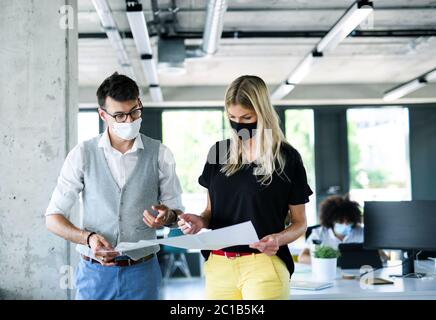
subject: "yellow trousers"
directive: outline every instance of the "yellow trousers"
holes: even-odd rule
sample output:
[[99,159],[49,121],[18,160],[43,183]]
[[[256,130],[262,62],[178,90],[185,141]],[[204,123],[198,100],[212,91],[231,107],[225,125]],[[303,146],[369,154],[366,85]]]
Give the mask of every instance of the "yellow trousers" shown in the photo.
[[233,258],[217,255],[211,253],[204,266],[206,286],[206,298],[212,300],[253,300],[288,299],[290,292],[290,276],[285,264],[278,256],[268,256],[262,253]]

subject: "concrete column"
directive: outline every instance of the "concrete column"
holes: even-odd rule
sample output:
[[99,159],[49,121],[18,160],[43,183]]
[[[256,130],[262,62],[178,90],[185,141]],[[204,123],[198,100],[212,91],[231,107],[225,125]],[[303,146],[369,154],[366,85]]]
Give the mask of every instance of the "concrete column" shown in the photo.
[[66,154],[76,144],[77,120],[77,71],[78,67],[77,48],[77,0],[28,0],[12,1],[0,0],[1,7],[0,14],[0,271],[0,299],[66,299],[71,294],[60,286],[62,266],[69,264],[69,246],[67,242],[51,234],[46,230],[44,214]]
[[315,137],[315,165],[317,208],[321,201],[333,194],[345,194],[349,192],[349,169],[346,110],[325,107],[315,110],[314,115]]
[[412,193],[412,200],[436,200],[436,192],[434,186],[434,182],[436,178],[436,171],[434,165],[436,161],[436,147],[435,143],[436,129],[436,103],[434,106],[409,108],[409,124],[410,158]]

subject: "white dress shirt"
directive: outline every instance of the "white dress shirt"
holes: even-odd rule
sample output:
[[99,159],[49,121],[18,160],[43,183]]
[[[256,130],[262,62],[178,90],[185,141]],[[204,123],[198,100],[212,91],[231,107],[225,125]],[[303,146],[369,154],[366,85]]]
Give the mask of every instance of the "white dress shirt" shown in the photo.
[[312,246],[312,240],[321,240],[322,245],[331,247],[337,250],[340,243],[361,243],[364,241],[364,237],[363,228],[359,225],[355,226],[357,227],[352,228],[350,233],[342,240],[338,239],[331,228],[328,228],[321,226],[312,230],[312,232],[306,241],[305,247],[310,249]]
[[[46,215],[61,214],[68,217],[73,206],[84,187],[84,143],[82,142],[74,147],[67,156],[62,168],[48,207],[46,211]],[[176,164],[172,153],[166,145],[160,144],[158,159],[159,193],[159,202],[172,209],[184,210],[181,198],[182,191],[179,180],[176,174]],[[105,157],[113,177],[120,188],[122,188],[131,174],[132,174],[138,158],[137,149],[144,149],[142,139],[136,138],[131,149],[124,154],[112,147],[109,137],[107,129],[106,129],[99,141],[98,147],[103,149]]]

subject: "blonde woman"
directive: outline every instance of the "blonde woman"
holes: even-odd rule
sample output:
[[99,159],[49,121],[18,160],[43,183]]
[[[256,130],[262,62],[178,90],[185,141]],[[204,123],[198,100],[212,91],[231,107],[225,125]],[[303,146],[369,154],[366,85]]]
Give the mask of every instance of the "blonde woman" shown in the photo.
[[[225,95],[225,110],[233,130],[230,139],[218,142],[211,148],[202,174],[199,178],[199,183],[209,190],[207,207],[201,215],[183,214],[178,224],[185,234],[195,234],[203,228],[216,229],[251,220],[261,241],[247,246],[236,246],[213,251],[202,251],[207,260],[205,264],[206,294],[207,299],[287,299],[289,295],[289,281],[294,269],[292,258],[287,245],[302,236],[306,229],[305,204],[312,192],[307,183],[306,173],[299,153],[287,143],[279,125],[278,117],[271,104],[267,87],[261,78],[254,76],[241,76],[232,82]],[[285,229],[285,220],[289,214],[291,225]]]

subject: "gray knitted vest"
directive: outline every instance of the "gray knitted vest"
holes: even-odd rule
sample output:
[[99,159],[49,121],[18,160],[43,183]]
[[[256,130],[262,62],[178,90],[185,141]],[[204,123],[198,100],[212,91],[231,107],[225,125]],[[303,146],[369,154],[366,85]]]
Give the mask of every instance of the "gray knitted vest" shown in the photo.
[[[140,240],[156,239],[155,229],[149,228],[143,221],[143,213],[145,209],[151,210],[152,205],[158,204],[159,187],[158,168],[158,159],[160,142],[141,134],[137,137],[142,139],[144,149],[138,149],[138,158],[136,166],[132,174],[128,179],[124,187],[120,189],[112,175],[105,157],[103,148],[99,148],[98,145],[101,135],[84,142],[84,157],[85,161],[84,174],[84,188],[82,192],[83,206],[83,214],[81,218],[81,228],[100,234],[115,247],[119,242],[136,242]],[[124,253],[136,260],[147,255],[159,251],[159,245]],[[85,256],[93,257],[91,250],[85,245],[77,245],[76,250]]]

